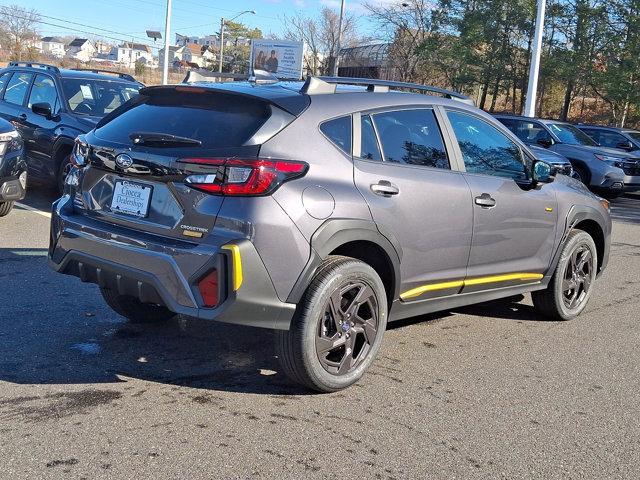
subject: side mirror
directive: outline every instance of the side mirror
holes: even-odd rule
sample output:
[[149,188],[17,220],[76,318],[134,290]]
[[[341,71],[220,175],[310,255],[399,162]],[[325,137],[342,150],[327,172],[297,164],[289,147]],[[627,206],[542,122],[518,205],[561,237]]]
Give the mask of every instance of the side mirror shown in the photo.
[[50,104],[46,102],[41,102],[43,103],[34,103],[31,108],[33,112],[37,114],[45,117],[48,119],[52,118],[52,109]]
[[548,148],[553,145],[553,141],[549,138],[540,138],[542,139],[538,139],[536,143],[541,146],[545,148]]
[[543,161],[536,160],[533,165],[533,181],[537,183],[547,183],[551,181],[553,177],[552,175],[553,167],[549,164]]
[[629,151],[633,150],[634,146],[633,145],[630,141],[623,141],[619,143],[618,143],[616,147],[616,148],[624,150]]

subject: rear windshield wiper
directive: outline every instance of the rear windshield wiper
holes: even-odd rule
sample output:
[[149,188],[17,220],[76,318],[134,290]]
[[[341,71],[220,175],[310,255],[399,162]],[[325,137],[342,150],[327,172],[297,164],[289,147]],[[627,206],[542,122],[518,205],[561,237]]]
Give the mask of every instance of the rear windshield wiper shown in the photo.
[[163,133],[141,132],[135,132],[128,135],[135,145],[160,146],[158,147],[167,146],[201,146],[202,142],[195,139]]

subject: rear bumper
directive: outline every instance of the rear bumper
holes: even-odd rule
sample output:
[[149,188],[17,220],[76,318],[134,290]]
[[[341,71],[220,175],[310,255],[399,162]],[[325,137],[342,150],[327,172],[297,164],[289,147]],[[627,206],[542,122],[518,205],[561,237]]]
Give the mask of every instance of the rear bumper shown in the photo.
[[[83,215],[74,214],[70,196],[64,196],[53,205],[49,254],[49,265],[57,272],[78,277],[83,281],[109,288],[144,302],[164,305],[173,312],[203,319],[274,329],[288,329],[296,305],[281,302],[263,263],[251,242],[211,236],[212,243],[206,245],[166,239],[99,222]],[[204,308],[196,283],[214,267],[219,271],[220,295],[224,300],[215,308]],[[233,264],[231,251],[221,247],[230,244],[237,244],[241,258],[243,283],[237,291],[233,290]]]

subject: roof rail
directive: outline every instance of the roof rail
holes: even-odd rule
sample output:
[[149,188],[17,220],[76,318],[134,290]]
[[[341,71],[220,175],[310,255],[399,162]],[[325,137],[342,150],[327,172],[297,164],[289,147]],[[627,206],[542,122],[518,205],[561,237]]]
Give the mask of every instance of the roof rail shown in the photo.
[[462,94],[448,90],[436,87],[405,82],[375,79],[344,77],[336,77],[321,76],[317,77],[308,77],[300,92],[311,95],[318,94],[335,93],[337,85],[358,85],[367,87],[367,91],[374,92],[386,92],[390,89],[403,89],[416,90],[427,93],[432,93],[441,95],[446,98],[457,100],[467,104],[475,106],[475,102],[470,98]]
[[37,62],[33,62],[27,61],[23,62],[19,61],[13,61],[8,63],[8,67],[18,67],[39,68],[49,70],[59,73],[59,68],[56,66],[48,64]]
[[133,76],[127,73],[120,72],[106,69],[92,68],[74,68],[70,70],[79,71],[83,71],[95,73],[100,74],[100,73],[116,75],[122,79],[139,83]]

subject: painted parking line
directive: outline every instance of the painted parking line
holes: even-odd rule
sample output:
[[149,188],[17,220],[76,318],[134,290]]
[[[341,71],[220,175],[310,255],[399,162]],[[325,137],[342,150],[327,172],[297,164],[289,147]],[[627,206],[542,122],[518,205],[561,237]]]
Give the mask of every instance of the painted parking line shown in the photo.
[[15,206],[16,206],[22,209],[27,210],[45,217],[50,218],[51,218],[51,213],[44,211],[38,209],[22,203],[16,201]]

